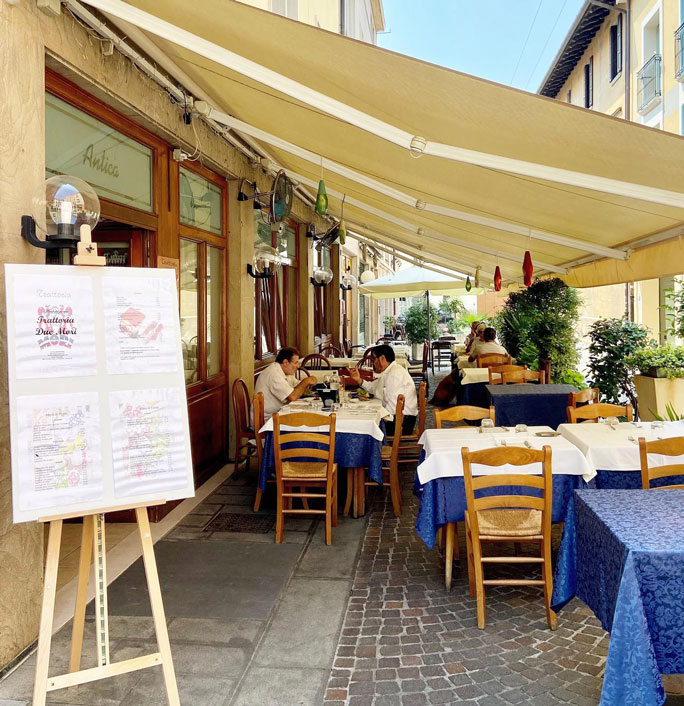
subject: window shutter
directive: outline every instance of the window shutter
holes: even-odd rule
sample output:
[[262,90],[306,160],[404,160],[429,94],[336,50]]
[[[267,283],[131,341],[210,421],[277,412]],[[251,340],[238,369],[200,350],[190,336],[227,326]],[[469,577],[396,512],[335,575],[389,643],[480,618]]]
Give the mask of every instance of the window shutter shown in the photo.
[[622,70],[622,44],[623,40],[622,21],[622,14],[620,14],[617,19],[616,34],[616,61],[615,76]]

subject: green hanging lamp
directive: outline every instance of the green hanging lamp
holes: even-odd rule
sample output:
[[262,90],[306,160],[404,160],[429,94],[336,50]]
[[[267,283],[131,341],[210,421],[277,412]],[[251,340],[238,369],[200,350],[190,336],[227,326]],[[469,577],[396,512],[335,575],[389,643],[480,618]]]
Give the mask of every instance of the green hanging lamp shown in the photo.
[[472,288],[470,277],[468,276],[466,281],[465,288],[467,292],[470,292]]
[[326,191],[325,183],[322,178],[319,182],[317,195],[315,205],[315,209],[317,213],[321,216],[325,216],[327,212],[328,204],[328,199]]

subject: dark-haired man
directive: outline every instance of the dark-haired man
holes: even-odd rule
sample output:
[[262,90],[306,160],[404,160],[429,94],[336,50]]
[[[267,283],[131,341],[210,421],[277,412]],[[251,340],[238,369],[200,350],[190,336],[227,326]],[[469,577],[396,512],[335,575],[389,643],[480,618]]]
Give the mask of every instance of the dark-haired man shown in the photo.
[[[404,415],[402,425],[402,435],[413,433],[418,412],[417,397],[415,383],[407,370],[395,362],[395,351],[391,345],[379,345],[371,348],[371,355],[374,371],[380,375],[373,382],[363,381],[357,368],[351,368],[350,373],[353,381],[382,401],[383,407],[390,413],[394,415],[396,410],[396,405],[399,395],[404,395]],[[386,431],[391,437],[394,433],[394,421],[386,422]]]
[[470,350],[469,361],[475,361],[478,355],[492,354],[507,355],[508,354],[505,348],[496,342],[496,330],[492,327],[487,327],[483,330],[482,337],[483,335],[482,341],[475,341]]
[[317,379],[312,376],[307,377],[300,381],[295,378],[295,374],[299,367],[299,353],[296,348],[288,347],[280,350],[276,357],[276,361],[263,370],[258,377],[255,387],[255,394],[262,391],[264,398],[264,414],[266,422],[287,403],[297,400],[305,391],[308,386],[317,383]]

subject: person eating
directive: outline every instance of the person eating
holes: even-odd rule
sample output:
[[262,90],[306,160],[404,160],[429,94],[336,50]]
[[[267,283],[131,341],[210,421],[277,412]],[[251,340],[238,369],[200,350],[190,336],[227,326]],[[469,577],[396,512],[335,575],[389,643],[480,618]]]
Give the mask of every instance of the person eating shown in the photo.
[[478,338],[477,334],[477,330],[481,322],[475,320],[471,325],[471,329],[470,334],[466,337],[465,342],[466,347],[465,352],[468,354],[474,342]]
[[496,342],[496,330],[492,327],[487,327],[482,330],[482,340],[474,342],[470,350],[469,361],[473,363],[479,355],[491,354],[508,355],[506,349]]
[[296,379],[295,374],[299,368],[299,353],[297,349],[292,347],[285,347],[278,352],[275,362],[265,368],[258,377],[255,387],[255,394],[261,392],[264,397],[264,416],[266,422],[286,404],[299,399],[309,386],[318,383],[317,378],[309,376],[300,381]]
[[[395,362],[395,352],[391,345],[378,345],[371,349],[371,357],[373,364],[373,368],[378,377],[372,382],[363,380],[357,367],[350,368],[350,375],[353,382],[380,399],[383,407],[391,414],[395,414],[398,395],[404,395],[404,414],[401,431],[402,435],[408,435],[412,433],[416,422],[418,411],[418,404],[415,383],[408,370]],[[387,436],[393,436],[395,431],[395,421],[387,421],[385,424]]]

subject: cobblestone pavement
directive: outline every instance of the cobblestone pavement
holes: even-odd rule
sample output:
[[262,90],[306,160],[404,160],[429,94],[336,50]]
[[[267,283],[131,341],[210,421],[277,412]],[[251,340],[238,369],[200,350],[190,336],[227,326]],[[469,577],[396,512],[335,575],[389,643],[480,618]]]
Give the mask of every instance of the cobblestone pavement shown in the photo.
[[[475,599],[469,597],[465,562],[455,563],[452,590],[447,594],[443,581],[443,562],[437,549],[429,551],[414,531],[418,502],[411,492],[414,468],[402,473],[404,509],[400,518],[394,517],[388,495],[376,494],[326,695],[325,706],[425,706],[457,703],[463,706],[510,706],[514,704],[595,706],[599,702],[608,637],[587,607],[575,599],[560,613],[558,631],[547,630],[540,588],[491,587],[487,595],[487,627],[483,632],[477,628]],[[535,570],[519,566],[511,567],[488,567],[489,574]],[[666,705],[684,704],[682,697],[670,696]],[[462,530],[459,536],[461,556],[466,556]]]

